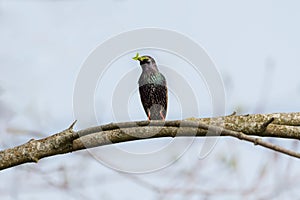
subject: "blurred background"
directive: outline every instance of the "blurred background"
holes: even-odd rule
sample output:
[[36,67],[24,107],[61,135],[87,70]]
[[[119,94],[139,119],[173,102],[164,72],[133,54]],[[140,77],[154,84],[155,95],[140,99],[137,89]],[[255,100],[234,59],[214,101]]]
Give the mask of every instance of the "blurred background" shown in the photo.
[[[300,42],[299,13],[300,3],[296,1],[257,0],[249,1],[230,0],[226,1],[175,1],[107,0],[103,1],[89,0],[0,0],[0,150],[24,143],[33,138],[42,138],[64,129],[74,120],[72,102],[74,86],[78,74],[84,61],[97,46],[113,36],[125,31],[146,27],[155,27],[174,30],[191,38],[205,49],[214,62],[223,79],[226,96],[226,113],[231,114],[234,110],[241,114],[285,112],[296,112],[300,110],[300,81],[298,77],[300,70]],[[183,156],[170,166],[152,173],[138,174],[120,173],[100,163],[85,151],[43,159],[37,164],[27,164],[0,172],[0,200],[31,199],[142,199],[299,199],[300,165],[299,160],[231,138],[221,138],[211,153],[203,159],[198,159],[199,147],[203,142],[203,138],[198,138],[193,146],[186,151]],[[300,152],[298,141],[285,139],[266,139],[269,141]],[[99,123],[105,123],[114,120],[103,116],[110,116],[111,109],[105,109],[103,115],[99,117]],[[137,120],[144,120],[143,114],[136,116],[131,112],[132,117]],[[176,112],[167,118],[177,118]],[[103,106],[107,102],[102,98]],[[205,107],[205,100],[201,106]],[[142,144],[136,148],[143,148]]]

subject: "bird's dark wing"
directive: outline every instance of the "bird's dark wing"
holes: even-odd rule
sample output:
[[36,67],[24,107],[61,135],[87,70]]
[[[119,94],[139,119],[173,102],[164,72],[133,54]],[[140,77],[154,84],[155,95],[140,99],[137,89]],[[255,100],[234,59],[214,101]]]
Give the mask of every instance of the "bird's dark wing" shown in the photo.
[[160,104],[162,106],[161,110],[162,114],[164,117],[165,119],[166,117],[167,110],[168,96],[168,91],[166,86],[164,85],[159,85],[159,87],[157,87],[157,97],[156,101],[160,103],[157,104]]
[[151,92],[151,89],[149,85],[150,84],[145,84],[139,87],[140,98],[142,103],[142,104],[147,116],[148,116],[148,110],[151,106],[151,99],[150,101],[148,94],[150,90]]
[[167,110],[168,98],[168,90],[166,81],[165,77],[161,74],[162,80],[163,80],[163,84],[159,86],[161,86],[159,93],[160,91],[161,97],[161,105],[163,106],[163,110],[162,113],[165,119],[166,117]]

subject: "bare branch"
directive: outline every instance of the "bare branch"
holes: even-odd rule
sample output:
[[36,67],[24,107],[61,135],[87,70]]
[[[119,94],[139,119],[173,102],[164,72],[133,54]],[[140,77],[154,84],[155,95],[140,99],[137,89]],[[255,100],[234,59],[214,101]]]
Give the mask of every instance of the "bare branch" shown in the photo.
[[90,128],[76,132],[72,131],[76,121],[67,129],[61,132],[37,141],[33,139],[22,145],[13,148],[0,151],[0,170],[29,162],[36,162],[45,157],[72,152],[83,149],[129,141],[162,137],[178,137],[207,136],[208,131],[210,136],[231,136],[243,140],[298,158],[300,158],[300,154],[296,152],[280,147],[253,136],[266,137],[276,137],[283,138],[300,139],[300,113],[277,113],[273,114],[266,114],[244,115],[240,116],[232,115],[215,118],[192,118],[184,120],[166,121],[144,121],[134,122],[114,123]]
[[64,153],[72,152],[72,144],[74,140],[78,138],[78,134],[72,130],[72,125],[70,128],[58,133],[40,140],[31,139],[26,143],[22,145],[12,148],[0,151],[0,170],[4,169],[25,163],[30,162],[38,162],[38,160],[42,158],[51,156]]

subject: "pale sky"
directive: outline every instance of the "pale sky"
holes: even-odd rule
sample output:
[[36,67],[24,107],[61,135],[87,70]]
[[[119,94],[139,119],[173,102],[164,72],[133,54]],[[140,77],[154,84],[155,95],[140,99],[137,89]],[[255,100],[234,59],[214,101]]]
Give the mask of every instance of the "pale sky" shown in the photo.
[[[300,14],[300,2],[296,1],[259,0],[245,1],[231,0],[199,1],[195,0],[179,1],[159,1],[115,0],[111,1],[83,0],[40,1],[34,0],[0,0],[0,75],[0,100],[13,115],[8,125],[15,128],[29,130],[42,131],[45,136],[65,128],[74,120],[73,111],[73,92],[77,76],[83,64],[93,50],[110,38],[123,32],[146,27],[154,27],[176,31],[189,37],[202,47],[213,61],[224,82],[226,95],[225,106],[227,115],[238,109],[239,113],[274,112],[297,112],[300,108],[300,82],[299,78],[300,70],[300,28],[299,24]],[[100,123],[112,122],[114,118],[105,96],[98,90],[94,97],[102,101],[95,106]],[[122,75],[118,68],[124,66],[128,70],[140,67],[130,59],[131,54],[119,59],[106,78],[111,80],[112,84],[116,86],[118,79],[112,73]],[[134,107],[138,102],[137,93],[133,93],[128,111],[131,119],[139,120],[145,119],[141,106]],[[206,90],[197,97],[202,116],[210,116],[210,100]],[[180,117],[177,111],[181,109],[176,99],[176,95],[171,98],[174,109],[170,111],[169,119]],[[192,87],[205,90],[204,84],[196,85],[198,81],[191,76],[189,82]],[[5,144],[14,145],[27,141],[27,137],[23,136]],[[158,55],[154,53],[162,64],[165,60],[164,53]],[[255,162],[259,162],[250,151],[249,156]],[[25,197],[15,198],[8,195],[6,199],[28,199]],[[60,158],[64,162],[72,156]],[[255,147],[248,145],[245,152]],[[102,166],[105,172],[110,170]],[[248,161],[241,161],[244,165]],[[153,179],[160,175],[153,175]],[[179,70],[180,66],[173,67]]]

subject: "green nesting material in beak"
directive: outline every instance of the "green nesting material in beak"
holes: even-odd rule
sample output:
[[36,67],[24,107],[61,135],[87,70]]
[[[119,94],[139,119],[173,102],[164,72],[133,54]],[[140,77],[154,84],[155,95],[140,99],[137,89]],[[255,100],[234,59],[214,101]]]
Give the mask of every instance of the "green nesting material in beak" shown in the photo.
[[131,58],[134,60],[139,61],[143,61],[149,59],[147,56],[139,56],[139,53],[137,53],[135,57]]

